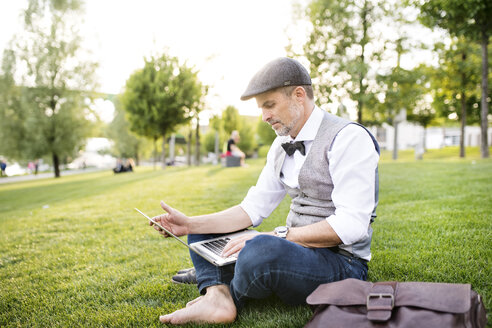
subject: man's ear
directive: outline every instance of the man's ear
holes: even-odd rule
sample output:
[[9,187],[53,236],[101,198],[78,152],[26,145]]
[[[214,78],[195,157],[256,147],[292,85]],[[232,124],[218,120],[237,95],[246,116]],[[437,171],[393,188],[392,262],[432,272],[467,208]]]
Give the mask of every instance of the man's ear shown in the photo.
[[306,100],[305,99],[307,96],[305,89],[301,86],[297,86],[294,90],[292,94],[292,95],[297,102],[302,103]]

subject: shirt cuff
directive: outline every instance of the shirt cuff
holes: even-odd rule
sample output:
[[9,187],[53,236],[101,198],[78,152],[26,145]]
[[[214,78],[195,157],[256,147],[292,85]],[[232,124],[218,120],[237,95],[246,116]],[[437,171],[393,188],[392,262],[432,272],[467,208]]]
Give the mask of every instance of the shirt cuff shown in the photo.
[[248,206],[248,204],[247,202],[243,200],[239,205],[246,213],[249,217],[252,223],[253,227],[256,227],[261,224],[262,220],[262,218],[256,213],[252,207],[253,206]]

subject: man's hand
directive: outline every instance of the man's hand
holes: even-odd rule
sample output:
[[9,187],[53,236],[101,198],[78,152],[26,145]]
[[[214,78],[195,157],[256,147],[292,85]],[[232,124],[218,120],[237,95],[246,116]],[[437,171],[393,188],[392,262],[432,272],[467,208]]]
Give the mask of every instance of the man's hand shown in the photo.
[[[246,241],[247,241],[259,235],[260,234],[245,234],[245,235],[234,238],[228,242],[224,248],[222,254],[220,254],[224,257],[228,257],[232,255],[235,255],[236,257],[245,245]],[[260,233],[263,234],[270,235],[274,235],[273,231],[267,233]]]
[[[160,203],[161,207],[168,213],[153,217],[152,219],[164,227],[177,236],[181,236],[189,234],[189,217],[177,210],[173,208],[161,201]],[[154,227],[155,230],[159,231],[159,233],[166,237],[170,237],[167,233],[157,226],[150,222],[149,221],[149,225]]]

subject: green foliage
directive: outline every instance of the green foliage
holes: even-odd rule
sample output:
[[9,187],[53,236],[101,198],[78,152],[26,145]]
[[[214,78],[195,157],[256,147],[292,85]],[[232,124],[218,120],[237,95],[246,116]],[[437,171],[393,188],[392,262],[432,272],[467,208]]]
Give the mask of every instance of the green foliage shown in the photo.
[[[131,130],[142,136],[154,139],[154,143],[160,136],[164,141],[170,133],[175,132],[178,126],[188,122],[195,117],[203,105],[202,98],[208,89],[198,80],[197,72],[185,65],[180,65],[178,59],[164,54],[158,58],[153,57],[145,60],[144,68],[133,73],[126,82],[126,87],[121,99],[124,108],[128,114]],[[163,168],[165,168],[165,143],[162,143],[162,157]]]
[[454,35],[464,35],[468,38],[477,40],[481,40],[484,32],[490,36],[492,32],[492,24],[490,20],[492,16],[492,3],[487,0],[426,0],[422,2],[414,1],[420,7],[421,11],[420,19],[423,24],[431,27],[438,26],[448,31]]
[[252,155],[253,151],[257,148],[256,137],[255,139],[256,133],[256,128],[253,124],[249,122],[243,117],[241,117],[241,127],[239,131],[240,135],[240,140],[238,146],[243,152],[249,156]]
[[[209,129],[205,135],[202,135],[202,140],[204,140],[200,143],[202,144],[203,148],[206,152],[215,153],[215,149],[216,131],[212,129]],[[220,146],[219,148],[219,153],[220,151]]]
[[438,111],[440,115],[446,118],[452,113],[456,114],[457,118],[462,118],[463,114],[461,100],[464,96],[465,102],[465,112],[467,123],[471,124],[480,122],[480,110],[478,105],[480,97],[480,50],[479,46],[462,37],[453,39],[451,44],[447,46],[441,43],[435,45],[435,50],[439,57],[439,67],[430,73],[431,81],[431,86],[434,91],[434,101],[433,105]]
[[[87,118],[90,113],[87,102],[91,96],[90,91],[94,89],[93,76],[96,64],[80,60],[84,55],[79,34],[77,29],[81,7],[81,1],[54,1],[30,0],[24,15],[24,31],[16,36],[12,50],[4,54],[2,68],[6,89],[2,89],[0,93],[6,93],[2,97],[7,106],[0,106],[2,121],[1,138],[6,145],[2,150],[6,155],[16,159],[33,159],[48,155],[52,157],[55,170],[55,176],[59,176],[59,164],[61,160],[75,155],[82,146],[90,131],[90,124]],[[13,75],[20,75],[19,85],[13,85]],[[16,71],[16,67],[24,68]]]
[[481,150],[483,158],[487,158],[491,155],[488,150],[488,116],[490,111],[489,92],[488,87],[489,71],[488,50],[489,40],[492,33],[492,2],[489,0],[426,0],[422,2],[415,1],[416,5],[421,9],[420,21],[424,24],[431,27],[438,26],[446,30],[453,36],[463,36],[468,40],[477,40],[481,45],[482,52],[481,85],[481,104],[480,108],[481,126]]
[[241,121],[238,109],[233,106],[227,106],[227,107],[222,113],[222,125],[225,133],[229,136],[231,135],[232,131],[237,130],[238,132],[241,128]]
[[116,157],[129,158],[135,158],[138,166],[139,159],[149,154],[148,150],[151,146],[151,142],[147,139],[139,136],[131,132],[130,129],[129,124],[125,116],[125,112],[122,108],[120,100],[117,98],[113,101],[115,108],[115,116],[112,122],[107,126],[106,133],[107,137],[111,139],[114,143],[112,152]]
[[267,123],[263,121],[261,115],[260,117],[256,127],[260,145],[266,145],[270,146],[273,142],[277,136],[275,132],[271,126]]
[[[147,226],[147,221],[132,209],[136,206],[152,216],[162,214],[158,200],[163,199],[188,215],[197,215],[221,210],[239,203],[256,180],[264,164],[264,159],[250,160],[247,168],[222,168],[214,166],[204,166],[197,168],[171,168],[166,171],[153,171],[149,168],[139,169],[132,174],[117,175],[107,172],[68,176],[61,180],[47,179],[0,186],[0,327],[162,327],[158,320],[159,315],[177,310],[199,295],[195,287],[174,284],[169,280],[177,270],[191,265],[188,251],[171,239],[164,239]],[[448,149],[434,151],[435,159],[416,162],[412,159],[394,162],[384,157],[380,166],[380,202],[374,228],[372,247],[373,258],[369,264],[369,281],[416,281],[470,283],[483,297],[490,316],[492,301],[490,255],[492,160],[479,160],[478,149],[467,151],[474,156],[474,160],[448,159]],[[249,302],[231,327],[302,327],[313,314],[308,306],[290,307],[271,297],[265,300]],[[290,203],[288,196],[273,214],[258,228],[262,231],[271,231],[274,227],[285,223]]]
[[198,80],[196,72],[184,65],[180,65],[177,58],[164,55],[158,58],[153,57],[145,60],[144,68],[133,73],[127,81],[125,91],[121,99],[123,107],[127,111],[131,129],[140,135],[152,138],[165,137],[176,129],[176,127],[189,121],[195,108],[199,106],[203,93],[203,86]]
[[404,109],[409,113],[413,113],[418,121],[419,112],[427,110],[424,98],[426,90],[425,85],[427,81],[427,77],[419,66],[413,70],[407,70],[400,67],[396,67],[387,75],[378,75],[378,81],[381,86],[381,93],[383,101],[377,105],[377,110],[380,114],[382,119],[393,125],[396,116],[400,110]]
[[303,49],[303,55],[309,60],[311,74],[319,105],[342,99],[347,96],[358,103],[358,122],[362,123],[364,105],[372,96],[372,91],[370,87],[370,81],[374,80],[374,73],[369,69],[380,60],[381,53],[379,37],[373,28],[374,24],[380,20],[387,6],[386,2],[366,0],[356,2],[348,0],[339,1],[321,0],[315,0],[310,2],[306,10],[306,14],[312,26],[312,30]]

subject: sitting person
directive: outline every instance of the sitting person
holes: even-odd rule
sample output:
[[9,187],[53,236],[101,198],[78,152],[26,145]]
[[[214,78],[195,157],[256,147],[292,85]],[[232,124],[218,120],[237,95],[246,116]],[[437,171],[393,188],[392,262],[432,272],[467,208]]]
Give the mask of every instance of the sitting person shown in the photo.
[[240,164],[241,166],[245,166],[244,159],[245,161],[245,155],[236,144],[239,142],[240,138],[239,132],[237,130],[233,130],[231,134],[231,138],[228,140],[227,145],[227,153],[225,153],[229,156],[233,156],[241,158],[240,159]]
[[130,158],[126,160],[126,164],[124,165],[123,166],[123,161],[120,159],[117,160],[116,167],[113,169],[114,173],[131,172],[133,172],[134,164],[133,160]]
[[130,159],[127,159],[125,167],[124,165],[125,171],[129,172],[133,172],[134,166],[135,166],[134,162],[132,158],[128,158]]

